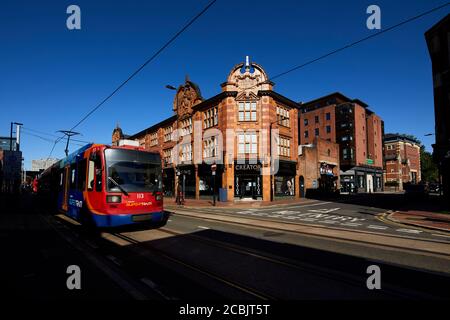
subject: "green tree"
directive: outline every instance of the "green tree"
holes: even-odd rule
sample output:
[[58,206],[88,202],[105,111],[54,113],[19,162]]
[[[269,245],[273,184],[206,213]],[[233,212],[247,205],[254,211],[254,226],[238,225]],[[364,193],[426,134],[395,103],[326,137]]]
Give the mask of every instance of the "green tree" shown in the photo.
[[426,151],[424,146],[422,144],[420,149],[421,171],[421,178],[423,182],[437,182],[438,180],[438,170],[437,166],[433,160],[432,154],[431,153]]

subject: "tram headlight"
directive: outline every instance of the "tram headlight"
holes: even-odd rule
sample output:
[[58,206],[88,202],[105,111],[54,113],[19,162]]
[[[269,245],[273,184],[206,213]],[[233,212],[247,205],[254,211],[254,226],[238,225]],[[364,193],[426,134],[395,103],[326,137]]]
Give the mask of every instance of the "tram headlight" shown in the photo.
[[119,195],[107,195],[106,200],[107,203],[119,203],[123,202],[121,200],[121,196]]

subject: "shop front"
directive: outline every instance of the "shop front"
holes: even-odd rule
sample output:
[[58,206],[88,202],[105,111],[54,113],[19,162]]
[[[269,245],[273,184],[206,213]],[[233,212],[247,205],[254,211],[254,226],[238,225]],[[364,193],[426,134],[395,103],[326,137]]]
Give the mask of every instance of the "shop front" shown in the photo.
[[185,198],[195,198],[196,194],[196,185],[195,166],[193,165],[187,165],[183,166],[178,166],[176,170],[177,172],[178,178],[179,188],[183,193],[184,191]]
[[367,167],[354,167],[353,169],[343,172],[341,170],[341,192],[350,193],[367,193],[378,192],[383,190],[383,173],[381,168]]
[[222,184],[223,165],[220,164],[216,165],[215,175],[212,174],[211,165],[203,163],[198,165],[199,189],[199,198],[210,199],[213,195],[214,191],[217,197],[218,191]]
[[171,197],[175,196],[175,172],[174,168],[164,168],[163,171],[162,175],[163,189],[164,196]]
[[240,199],[245,199],[262,200],[263,190],[262,176],[261,173],[262,166],[260,162],[254,163],[256,164],[246,163],[242,164],[235,161],[234,165],[235,183],[235,192],[234,197]]
[[295,197],[295,188],[296,166],[296,162],[292,161],[286,161],[280,160],[278,170],[274,177],[274,193],[276,198],[287,197]]
[[319,171],[320,175],[319,182],[319,188],[322,192],[327,193],[331,193],[335,192],[337,188],[337,184],[338,176],[334,174],[334,169],[335,165],[330,164],[323,162],[321,163],[320,164]]

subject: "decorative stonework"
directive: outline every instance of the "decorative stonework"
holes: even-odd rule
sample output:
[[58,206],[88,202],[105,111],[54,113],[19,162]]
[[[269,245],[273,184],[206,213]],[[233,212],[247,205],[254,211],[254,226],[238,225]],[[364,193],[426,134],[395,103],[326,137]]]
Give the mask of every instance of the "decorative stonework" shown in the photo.
[[178,115],[179,119],[185,118],[191,115],[193,110],[193,107],[203,101],[199,87],[194,83],[190,81],[188,77],[186,78],[185,84],[180,86],[177,91],[174,101],[173,106],[173,111]]
[[272,90],[273,85],[270,81],[267,74],[261,66],[253,62],[249,62],[247,57],[246,62],[235,65],[228,76],[227,82],[222,85],[224,91],[233,91],[244,92],[248,97],[251,93],[256,96],[259,90]]

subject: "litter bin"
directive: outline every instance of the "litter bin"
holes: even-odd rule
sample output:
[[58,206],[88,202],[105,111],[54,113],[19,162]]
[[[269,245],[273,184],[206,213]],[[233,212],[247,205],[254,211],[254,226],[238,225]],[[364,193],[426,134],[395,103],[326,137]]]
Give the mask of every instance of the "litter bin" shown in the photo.
[[219,201],[222,202],[226,202],[227,200],[227,189],[225,188],[219,188]]

